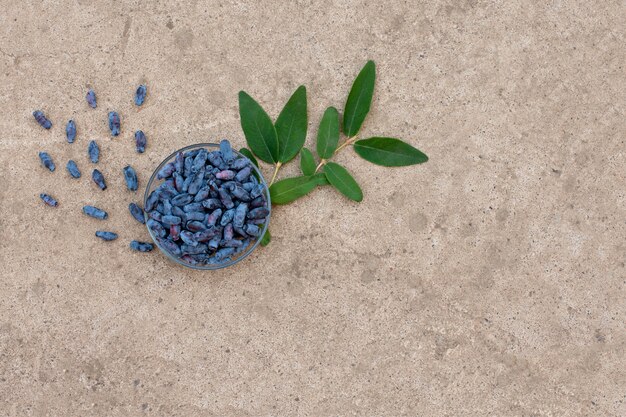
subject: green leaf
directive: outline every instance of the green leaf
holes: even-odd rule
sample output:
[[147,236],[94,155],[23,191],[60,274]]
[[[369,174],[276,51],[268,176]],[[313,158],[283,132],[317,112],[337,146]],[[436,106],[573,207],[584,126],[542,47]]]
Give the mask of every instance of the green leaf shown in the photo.
[[327,178],[325,174],[326,173],[321,172],[312,176],[315,180],[316,181],[316,185],[321,186],[325,185],[329,185],[330,183]]
[[302,148],[300,155],[300,165],[302,173],[306,176],[312,176],[315,172],[316,166],[314,158],[312,153],[306,148]]
[[260,244],[262,246],[267,246],[271,241],[271,235],[269,229],[269,227],[261,239]]
[[245,156],[249,159],[250,159],[253,164],[258,167],[258,162],[250,150],[246,148],[242,148],[238,151]]
[[348,96],[343,115],[343,131],[348,137],[352,137],[356,135],[360,129],[363,122],[370,109],[375,83],[375,63],[370,60],[365,65],[355,80]]
[[345,168],[340,165],[333,162],[327,162],[324,167],[324,171],[329,182],[339,191],[351,200],[358,202],[362,201],[363,197],[362,191],[357,183]]
[[317,184],[317,179],[310,176],[302,176],[298,177],[287,178],[279,181],[270,186],[269,191],[270,191],[271,203],[279,205],[289,203],[307,194],[314,189]]
[[296,90],[286,104],[276,120],[275,125],[278,141],[278,161],[285,164],[296,156],[304,144],[306,137],[308,124],[307,123],[307,99],[305,86],[299,86]]
[[259,159],[272,164],[278,161],[278,144],[277,133],[271,120],[267,114],[257,102],[244,91],[239,91],[239,110],[242,129],[246,138],[249,147]]
[[320,158],[326,159],[331,158],[336,149],[339,139],[340,128],[339,125],[339,115],[337,109],[333,107],[326,108],[326,110],[321,120],[317,136],[317,152]]
[[353,146],[356,153],[366,160],[373,163],[384,166],[391,167],[403,166],[419,164],[428,161],[428,157],[422,152],[410,145],[398,139],[385,137],[374,137],[356,141]]

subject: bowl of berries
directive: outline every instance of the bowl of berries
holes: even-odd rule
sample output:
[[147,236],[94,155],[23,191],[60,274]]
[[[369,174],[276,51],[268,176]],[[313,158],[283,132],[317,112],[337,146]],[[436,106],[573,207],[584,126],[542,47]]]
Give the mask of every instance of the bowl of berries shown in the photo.
[[227,139],[218,143],[199,143],[178,150],[167,157],[156,169],[150,178],[144,196],[144,205],[146,226],[157,247],[174,262],[193,269],[211,270],[227,267],[241,261],[256,249],[267,229],[271,213],[269,188],[260,170],[248,157],[232,149]]

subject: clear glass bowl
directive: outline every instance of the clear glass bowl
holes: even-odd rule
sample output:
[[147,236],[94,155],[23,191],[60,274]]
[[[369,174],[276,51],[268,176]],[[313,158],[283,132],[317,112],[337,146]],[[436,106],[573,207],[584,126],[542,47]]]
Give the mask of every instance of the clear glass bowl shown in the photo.
[[[262,237],[267,230],[269,224],[271,213],[271,203],[268,185],[259,169],[251,162],[250,166],[256,174],[260,183],[264,185],[264,193],[267,203],[267,208],[269,212],[262,227],[258,238],[251,238],[251,242],[245,250],[232,256],[230,260],[216,264],[190,264],[170,253],[159,244],[152,230],[147,228],[150,235],[155,244],[168,258],[181,265],[189,268],[201,270],[214,270],[223,268],[234,265],[242,260],[252,253],[258,246]],[[202,148],[206,148],[209,152],[215,150],[219,150],[219,144],[211,143],[199,143],[182,148],[174,152],[162,161],[153,172],[147,184],[143,203],[145,208],[147,199],[151,192],[164,181],[156,178],[158,173],[164,165],[175,160],[176,155],[180,152],[187,152]],[[247,158],[246,156],[233,149],[233,152],[239,157]]]

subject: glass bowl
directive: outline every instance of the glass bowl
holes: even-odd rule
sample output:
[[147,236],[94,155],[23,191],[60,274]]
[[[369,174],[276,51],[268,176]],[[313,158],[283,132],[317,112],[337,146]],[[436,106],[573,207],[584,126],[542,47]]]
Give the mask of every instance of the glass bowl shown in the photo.
[[[163,247],[159,243],[153,231],[147,227],[149,233],[154,243],[159,249],[163,253],[173,261],[185,267],[201,270],[215,270],[231,266],[241,261],[253,252],[258,246],[269,225],[271,210],[271,203],[268,185],[259,169],[252,162],[250,164],[253,173],[257,176],[259,183],[263,185],[263,193],[267,202],[267,208],[269,212],[265,219],[264,225],[260,226],[261,231],[258,237],[250,237],[251,242],[245,250],[233,255],[220,263],[210,264],[191,264],[170,253]],[[162,161],[156,168],[148,181],[144,195],[144,208],[151,192],[161,184],[164,180],[157,179],[157,173],[167,164],[174,161],[177,154],[180,152],[184,153],[198,149],[204,148],[208,151],[219,150],[221,145],[213,143],[199,143],[182,148],[175,151]],[[247,158],[246,156],[232,149],[237,158]],[[145,212],[146,222],[149,215]]]

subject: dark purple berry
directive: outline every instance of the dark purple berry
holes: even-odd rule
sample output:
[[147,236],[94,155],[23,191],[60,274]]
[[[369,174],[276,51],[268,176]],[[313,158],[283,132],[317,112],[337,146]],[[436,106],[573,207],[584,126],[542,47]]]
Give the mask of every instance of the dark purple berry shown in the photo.
[[169,234],[169,238],[174,241],[178,240],[180,238],[181,226],[179,225],[171,225],[170,228]]
[[215,175],[217,179],[226,180],[232,180],[235,176],[236,175],[234,171],[230,170],[224,170],[219,172]]

